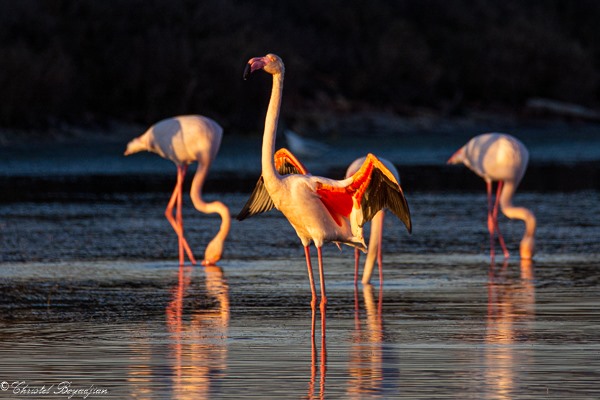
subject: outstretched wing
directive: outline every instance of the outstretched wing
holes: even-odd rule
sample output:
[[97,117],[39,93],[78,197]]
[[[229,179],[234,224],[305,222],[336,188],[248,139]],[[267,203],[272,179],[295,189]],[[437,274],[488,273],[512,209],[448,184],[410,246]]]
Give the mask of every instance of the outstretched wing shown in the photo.
[[281,175],[294,174],[300,174],[305,175],[309,173],[306,168],[290,151],[285,148],[280,148],[282,149],[277,150],[274,156],[275,167]]
[[[250,197],[242,209],[235,218],[240,221],[247,218],[273,209],[275,206],[264,185],[264,180],[262,175],[261,175]],[[281,175],[296,174],[307,174],[308,172],[304,165],[287,149],[283,148],[277,151],[274,156],[275,166],[277,170]]]
[[336,187],[325,184],[320,184],[317,191],[322,201],[333,216],[336,213],[349,217],[353,204],[360,204],[362,211],[362,220],[359,225],[362,226],[373,218],[377,212],[384,208],[390,209],[405,225],[410,234],[412,227],[409,207],[401,187],[392,173],[378,158],[369,153],[364,162],[358,171],[352,175],[350,184],[345,187]]
[[274,208],[274,204],[267,191],[264,187],[264,180],[261,174],[255,187],[248,200],[236,217],[237,220],[241,221],[247,218],[270,210]]

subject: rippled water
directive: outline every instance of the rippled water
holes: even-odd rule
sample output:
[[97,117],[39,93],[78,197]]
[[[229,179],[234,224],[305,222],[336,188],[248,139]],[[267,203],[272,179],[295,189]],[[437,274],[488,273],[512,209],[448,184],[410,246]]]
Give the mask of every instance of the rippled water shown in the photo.
[[[87,398],[283,398],[400,398],[513,399],[566,398],[589,399],[600,397],[600,240],[600,195],[596,192],[518,194],[515,203],[534,208],[538,217],[538,256],[533,264],[520,263],[517,256],[506,264],[488,264],[484,193],[414,193],[406,192],[413,214],[413,233],[410,237],[394,217],[387,218],[384,246],[385,284],[354,288],[352,250],[329,245],[324,251],[328,297],[325,338],[320,313],[316,313],[315,341],[311,339],[310,295],[302,248],[287,222],[276,211],[246,221],[233,223],[224,260],[214,268],[177,267],[176,238],[163,216],[165,194],[118,194],[88,200],[0,204],[0,243],[2,247],[0,270],[0,376],[0,398],[28,398],[15,392],[27,385],[30,391],[51,388],[54,398],[66,398],[70,392],[60,393],[59,384],[70,381],[70,390],[98,390]],[[215,231],[218,220],[187,209],[184,217],[190,243],[197,254]],[[510,250],[516,254],[523,224],[502,218],[500,222]],[[222,198],[236,212],[246,200],[245,194],[207,195]],[[53,398],[48,394],[28,394],[29,398]],[[26,382],[15,388],[13,382]]]

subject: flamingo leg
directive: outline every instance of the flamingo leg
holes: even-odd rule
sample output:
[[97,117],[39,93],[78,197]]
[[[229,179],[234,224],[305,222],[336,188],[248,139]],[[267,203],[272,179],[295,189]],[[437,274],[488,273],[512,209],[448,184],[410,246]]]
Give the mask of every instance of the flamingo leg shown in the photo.
[[359,268],[360,256],[359,250],[355,248],[354,252],[355,254],[355,267],[354,282],[355,290],[356,290],[358,282],[358,272]]
[[320,304],[321,308],[321,311],[324,311],[324,309],[327,303],[326,291],[324,277],[324,272],[322,258],[322,249],[321,247],[317,247],[318,260],[319,268],[319,274],[321,290],[321,300]]
[[492,189],[492,181],[486,181],[487,196],[488,208],[488,217],[487,221],[488,229],[490,237],[490,257],[493,262],[495,255],[495,248],[494,239],[495,225],[493,215]]
[[321,352],[320,375],[320,397],[324,398],[327,357],[326,340],[326,308],[327,300],[325,288],[324,272],[322,258],[322,251],[321,247],[317,247],[321,292],[321,301],[320,305],[321,317],[321,327],[322,331],[321,336]]
[[[175,188],[165,211],[165,216],[178,236],[179,242],[187,254],[191,262],[195,265],[196,261],[186,240],[183,234],[183,230],[181,212],[182,190],[183,183],[187,167],[182,166],[178,166],[177,181]],[[182,266],[184,263],[183,253],[180,250],[179,261]],[[177,220],[173,216],[173,209],[177,202]]]
[[324,273],[322,258],[322,247],[317,247],[318,260],[319,268],[319,274],[321,290],[321,300],[320,305],[321,317],[322,339],[324,341],[326,329],[326,307],[327,301],[325,284]]
[[182,214],[182,187],[184,179],[186,172],[186,168],[178,166],[178,184],[179,188],[178,195],[176,201],[176,223],[179,227],[182,235],[178,235],[178,244],[180,265],[183,265],[185,261],[183,241],[184,235],[183,221]]
[[501,233],[499,229],[498,220],[498,215],[499,203],[500,195],[505,181],[499,181],[497,188],[496,199],[493,211],[493,216],[495,231],[497,232],[500,245],[502,249],[505,258],[508,258],[510,254],[509,253],[506,247],[505,242]]
[[317,297],[315,285],[314,280],[313,272],[310,255],[310,251],[308,246],[304,246],[306,260],[311,290],[312,295],[311,304],[312,315],[311,328],[311,337],[314,342],[315,332],[316,308]]

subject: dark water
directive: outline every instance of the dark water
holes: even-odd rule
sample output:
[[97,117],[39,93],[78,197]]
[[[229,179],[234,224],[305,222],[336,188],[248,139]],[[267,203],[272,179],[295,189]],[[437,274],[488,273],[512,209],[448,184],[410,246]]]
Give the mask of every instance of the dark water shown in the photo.
[[[484,189],[465,192],[456,187],[405,191],[413,216],[413,234],[409,236],[395,217],[385,218],[383,291],[375,278],[373,286],[353,286],[353,251],[329,245],[324,249],[328,301],[325,337],[320,314],[316,313],[315,340],[311,339],[310,293],[302,248],[288,222],[276,211],[241,222],[234,221],[220,267],[178,267],[176,238],[163,215],[174,173],[171,165],[151,156],[125,159],[116,154],[121,144],[102,144],[91,149],[88,143],[70,150],[51,147],[28,155],[24,148],[1,149],[3,182],[28,193],[3,193],[0,210],[0,399],[35,398],[198,399],[207,398],[296,398],[519,399],[559,398],[594,399],[600,397],[600,193],[584,185],[575,190],[521,190],[514,202],[534,210],[538,219],[537,256],[533,263],[520,263],[517,254],[523,223],[501,217],[500,224],[513,258],[489,265]],[[585,140],[573,140],[562,155],[557,133],[531,152],[558,165],[599,160],[596,136],[586,132]],[[197,214],[186,196],[184,214],[188,239],[197,256],[216,231],[219,218]],[[443,151],[426,152],[427,140],[406,148],[387,148],[392,156],[417,157],[406,167],[435,163],[455,146],[454,140],[439,138]],[[246,148],[226,147],[214,170],[217,179],[257,160],[258,148],[241,157]],[[206,200],[221,199],[236,213],[249,195],[225,188],[206,191]],[[159,185],[125,190],[126,175],[149,177],[158,172]],[[350,148],[339,153],[349,158],[359,150]],[[247,180],[252,184],[254,171],[249,167]],[[90,182],[85,176],[101,173]],[[312,170],[321,166],[310,160]],[[335,161],[328,168],[342,168]]]
[[[491,267],[488,260],[484,194],[414,193],[408,198],[414,217],[414,232],[410,237],[393,217],[386,218],[384,289],[380,292],[378,283],[354,291],[352,251],[330,245],[324,250],[328,299],[326,340],[323,344],[318,312],[314,345],[311,339],[310,293],[302,250],[289,225],[277,212],[232,225],[226,256],[219,268],[177,267],[175,238],[163,216],[164,195],[155,194],[114,196],[106,200],[1,204],[3,262],[0,268],[0,380],[8,383],[24,381],[33,389],[72,381],[70,388],[107,390],[95,398],[236,398],[254,396],[261,398],[471,398],[475,399],[548,398],[597,398],[600,393],[600,297],[599,195],[595,191],[564,194],[519,193],[519,203],[536,209],[540,226],[538,233],[539,254],[533,264],[521,264],[517,258]],[[218,220],[188,210],[185,216],[190,243],[197,253],[215,231]],[[522,223],[502,220],[510,251],[516,254]],[[235,210],[245,202],[245,194],[218,195]],[[0,398],[19,398],[10,387]]]

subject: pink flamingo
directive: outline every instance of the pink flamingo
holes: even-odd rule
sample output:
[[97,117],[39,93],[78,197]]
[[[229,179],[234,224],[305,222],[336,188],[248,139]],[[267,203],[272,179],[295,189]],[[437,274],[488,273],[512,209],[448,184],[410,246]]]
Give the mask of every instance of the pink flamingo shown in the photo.
[[[225,240],[230,228],[230,216],[228,207],[218,201],[207,203],[203,201],[201,194],[202,187],[210,166],[219,149],[222,136],[222,129],[216,122],[209,118],[197,115],[187,115],[165,119],[150,127],[145,133],[129,142],[124,155],[128,155],[142,151],[150,151],[174,162],[177,167],[177,183],[165,211],[165,215],[178,236],[180,265],[184,265],[184,250],[193,265],[197,263],[184,235],[182,213],[182,187],[189,163],[198,162],[197,170],[193,179],[190,193],[193,204],[198,211],[205,213],[218,213],[222,220],[219,231],[206,247],[203,265],[213,265],[221,259]],[[177,203],[176,213],[174,218],[173,209]]]
[[305,174],[306,170],[290,153],[284,150],[279,167],[292,169],[291,173],[284,175],[276,169],[274,157],[275,139],[281,103],[284,74],[284,64],[280,58],[272,53],[262,57],[256,57],[249,60],[244,72],[244,79],[252,72],[262,69],[273,76],[273,86],[266,116],[261,156],[262,174],[256,188],[237,218],[241,220],[247,217],[275,208],[281,211],[295,230],[304,248],[312,296],[313,324],[317,298],[312,269],[309,248],[310,242],[314,243],[317,250],[321,291],[321,301],[322,329],[324,333],[324,316],[327,302],[322,261],[322,245],[327,242],[343,243],[364,250],[366,249],[362,233],[362,226],[373,218],[376,213],[386,206],[403,221],[409,231],[411,227],[410,212],[402,190],[392,173],[373,155],[369,154],[360,169],[351,177],[341,181]]
[[[529,209],[513,206],[512,200],[517,187],[525,173],[529,157],[528,150],[519,140],[508,134],[496,133],[486,133],[473,138],[462,147],[448,160],[448,164],[454,164],[463,163],[474,172],[485,180],[487,187],[488,209],[488,228],[490,235],[490,257],[494,260],[494,236],[496,232],[505,257],[506,259],[510,256],[498,226],[498,204],[505,216],[511,219],[519,219],[525,221],[525,232],[520,244],[520,255],[522,259],[531,259],[534,254],[534,240],[536,225],[535,215]],[[492,181],[498,181],[497,193],[495,202],[492,201]]]
[[[380,210],[373,218],[371,222],[371,229],[368,247],[367,257],[365,263],[363,272],[362,283],[366,284],[370,283],[372,272],[374,267],[375,259],[377,259],[380,283],[383,284],[382,261],[382,249],[381,247],[383,231],[383,226],[385,214],[385,210]],[[348,178],[358,171],[360,167],[364,162],[367,157],[362,157],[355,160],[348,168],[346,172],[346,177]],[[388,169],[394,176],[400,184],[399,173],[393,164],[389,161],[380,157],[379,159]],[[355,250],[355,269],[354,284],[357,285],[358,281],[358,274],[360,254],[357,248]]]

